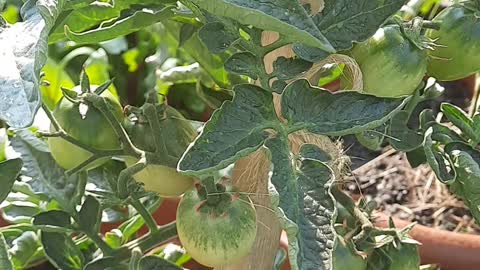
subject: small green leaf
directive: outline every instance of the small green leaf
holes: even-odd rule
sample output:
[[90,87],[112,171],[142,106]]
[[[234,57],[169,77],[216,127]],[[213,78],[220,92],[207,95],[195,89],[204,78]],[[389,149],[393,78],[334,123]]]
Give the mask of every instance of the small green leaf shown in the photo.
[[476,141],[480,141],[480,133],[476,133],[474,129],[474,123],[472,119],[462,110],[458,107],[454,105],[447,103],[443,103],[441,106],[441,110],[450,121],[456,126],[467,136],[472,140]]
[[419,132],[413,130],[408,127],[408,123],[410,116],[409,112],[405,111],[401,111],[392,118],[390,124],[388,128],[388,133],[389,137],[388,140],[392,146],[396,149],[404,152],[408,152],[416,149],[422,145],[424,139],[423,135]]
[[79,270],[83,270],[84,258],[82,253],[72,240],[71,236],[63,233],[51,232],[41,232],[41,241],[44,248],[45,253],[47,257],[52,264],[59,269]]
[[426,163],[426,156],[423,147],[420,147],[416,149],[408,152],[407,151],[406,155],[410,165],[412,168],[416,168],[421,165],[425,163]]
[[111,231],[105,233],[105,241],[110,247],[115,248],[120,248],[124,240],[124,239],[123,235],[121,231],[117,229],[115,229]]
[[212,53],[222,53],[226,51],[230,46],[234,42],[239,39],[239,35],[231,32],[226,29],[224,24],[220,22],[212,22],[206,24],[200,29],[199,34],[199,38]]
[[274,69],[273,74],[280,80],[286,81],[294,78],[310,69],[312,67],[313,63],[300,59],[292,58],[278,57],[273,63],[273,67]]
[[143,257],[140,261],[140,265],[139,270],[179,270],[183,269],[159,257],[153,256],[145,256],[147,257]]
[[68,228],[71,224],[71,219],[70,215],[66,212],[59,210],[49,210],[51,211],[42,212],[36,215],[33,220],[33,224],[36,225],[46,225],[51,226]]
[[265,1],[249,0],[188,0],[197,6],[217,16],[226,17],[233,19],[244,25],[252,25],[259,29],[275,31],[295,42],[299,42],[330,52],[335,52],[335,50],[314,23],[311,18],[297,1],[285,0],[269,0]]
[[10,259],[8,252],[8,246],[2,233],[0,233],[0,265],[1,269],[6,270],[14,270],[14,268]]
[[13,159],[2,162],[0,162],[0,184],[2,188],[0,190],[0,203],[4,201],[7,197],[11,190],[23,166],[23,160],[19,159]]
[[78,222],[81,228],[86,231],[94,233],[98,232],[101,220],[101,213],[100,204],[98,200],[94,197],[89,195],[86,198],[78,214]]
[[246,85],[238,85],[234,88],[235,94],[232,101],[226,101],[219,110],[214,113],[203,129],[201,134],[184,154],[178,166],[181,171],[190,174],[200,174],[224,168],[240,158],[245,156],[253,152],[262,146],[268,135],[265,130],[279,123],[275,111],[273,104],[273,98],[272,94],[257,86],[244,84]]
[[288,121],[290,126],[294,129],[306,129],[312,133],[336,136],[341,136],[349,134],[353,134],[378,127],[383,124],[396,114],[405,104],[406,99],[381,98],[352,91],[336,93],[334,94],[326,90],[311,86],[308,81],[303,79],[294,82],[285,89],[282,95],[282,114]]
[[65,34],[70,40],[74,41],[78,44],[96,43],[102,41],[110,40],[119,36],[123,36],[141,29],[152,24],[168,19],[174,15],[170,7],[165,7],[157,10],[147,9],[138,10],[128,17],[122,18],[107,26],[100,26],[99,28],[79,33],[72,32],[67,24],[65,27]]
[[191,24],[183,24],[181,27],[179,35],[179,45],[180,47],[196,33],[197,27]]
[[355,136],[358,142],[363,146],[373,151],[378,151],[381,147],[384,140],[386,131],[386,127],[383,125],[374,130],[374,131],[369,130],[365,131],[355,134]]
[[258,80],[258,75],[264,73],[263,68],[263,64],[259,62],[257,57],[253,54],[249,52],[239,52],[241,53],[236,53],[226,60],[225,65],[225,69],[230,72],[241,75],[245,75],[248,76],[254,80]]
[[438,179],[442,182],[446,184],[450,184],[456,179],[455,171],[449,171],[447,167],[451,163],[448,157],[444,153],[440,151],[434,142],[432,138],[433,128],[429,128],[425,134],[424,148],[426,159],[432,169],[435,173]]

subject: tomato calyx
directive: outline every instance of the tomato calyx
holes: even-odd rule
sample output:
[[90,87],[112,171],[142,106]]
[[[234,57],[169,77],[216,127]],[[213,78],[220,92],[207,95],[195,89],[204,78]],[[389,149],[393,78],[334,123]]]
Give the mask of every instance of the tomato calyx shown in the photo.
[[229,205],[239,197],[228,193],[225,185],[219,183],[215,183],[213,178],[204,181],[203,185],[197,183],[195,186],[198,195],[201,201],[195,205],[195,211],[203,213],[207,213],[213,220],[218,217],[222,217],[224,218],[228,216],[228,211]]

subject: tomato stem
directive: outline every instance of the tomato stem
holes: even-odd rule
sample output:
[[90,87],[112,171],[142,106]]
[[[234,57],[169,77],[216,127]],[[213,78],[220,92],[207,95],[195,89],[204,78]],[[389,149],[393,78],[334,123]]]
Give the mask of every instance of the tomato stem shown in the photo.
[[137,211],[142,217],[144,220],[149,229],[152,233],[158,230],[158,226],[155,221],[151,214],[150,214],[146,208],[138,199],[134,198],[130,198],[129,202]]

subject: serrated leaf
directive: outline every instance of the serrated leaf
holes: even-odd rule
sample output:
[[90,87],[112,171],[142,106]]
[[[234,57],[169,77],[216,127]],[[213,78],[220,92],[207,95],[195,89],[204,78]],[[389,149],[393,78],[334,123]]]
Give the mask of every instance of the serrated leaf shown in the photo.
[[79,270],[83,269],[84,262],[84,258],[82,253],[78,247],[75,244],[70,236],[66,234],[54,232],[41,232],[41,241],[44,248],[45,253],[47,257],[52,264],[59,269]]
[[306,11],[297,1],[285,0],[268,0],[264,1],[250,0],[188,0],[197,6],[217,16],[226,17],[233,19],[244,25],[252,25],[257,28],[265,30],[269,30],[277,32],[284,36],[288,37],[292,42],[299,42],[330,52],[335,51],[328,40],[322,34]]
[[39,89],[40,71],[47,59],[47,44],[48,34],[63,6],[64,0],[29,0],[23,6],[21,10],[23,21],[10,25],[0,25],[0,54],[2,57],[2,68],[0,71],[0,119],[4,119],[10,126],[18,128],[30,126],[40,105],[41,97]]
[[272,94],[257,86],[244,84],[246,85],[238,85],[234,88],[235,94],[232,101],[226,101],[219,110],[215,112],[205,126],[202,132],[184,154],[178,166],[179,170],[189,174],[200,174],[224,168],[240,158],[249,154],[261,147],[268,136],[265,129],[272,128],[278,121],[273,104],[273,98]]
[[478,183],[480,182],[480,152],[466,145],[454,143],[446,146],[446,150],[451,155],[456,174],[456,178],[454,182],[450,184],[450,190],[455,194],[464,200],[478,224],[480,224],[480,187]]
[[10,259],[8,252],[8,246],[2,233],[0,233],[0,265],[1,269],[8,270],[14,270],[14,268]]
[[12,146],[16,152],[20,153],[24,164],[24,169],[23,174],[32,178],[29,183],[35,192],[44,194],[60,203],[64,210],[69,212],[73,212],[75,207],[79,202],[80,197],[76,194],[80,190],[84,190],[85,181],[82,181],[80,175],[73,175],[66,178],[64,170],[57,165],[50,153],[46,144],[42,141],[34,136],[34,134],[27,130],[18,130],[15,137],[11,139]]
[[396,149],[404,152],[408,152],[416,149],[422,145],[424,138],[422,134],[416,131],[409,128],[408,123],[410,116],[409,112],[405,111],[401,111],[392,118],[390,123],[388,127],[388,133],[389,137],[388,140],[392,146]]
[[145,256],[147,257],[143,257],[140,261],[140,266],[138,270],[181,270],[182,268],[159,257],[153,256]]
[[11,190],[16,180],[18,175],[19,175],[23,165],[23,161],[20,159],[12,159],[0,163],[0,186],[2,187],[0,190],[0,203],[4,201],[7,197]]
[[101,218],[101,210],[99,201],[94,197],[89,195],[86,198],[78,214],[78,222],[81,228],[86,231],[94,233],[97,233],[99,229]]
[[127,17],[119,19],[113,23],[107,26],[101,26],[98,28],[79,33],[72,32],[69,27],[65,25],[65,34],[67,38],[80,44],[96,43],[102,41],[110,40],[117,37],[126,35],[139,30],[145,27],[163,20],[166,20],[174,15],[170,7],[162,7],[164,8],[153,10],[152,8],[139,10]]
[[335,236],[334,225],[335,202],[330,192],[330,185],[334,179],[332,170],[326,165],[314,158],[325,155],[316,146],[306,144],[300,150],[301,164],[298,168],[294,168],[288,142],[278,138],[267,140],[266,145],[270,151],[274,169],[270,179],[278,194],[279,202],[274,197],[273,206],[279,206],[278,213],[282,226],[286,230],[289,240],[289,256],[292,269],[311,269],[328,270],[332,269],[333,249]]
[[294,82],[285,89],[282,95],[282,115],[288,120],[290,127],[301,129],[306,129],[312,133],[336,136],[341,136],[349,134],[353,134],[378,127],[386,122],[404,106],[406,99],[381,98],[369,95],[366,95],[351,91],[346,92],[332,93],[327,90],[311,86],[308,81],[303,79]]
[[200,39],[205,45],[212,53],[221,53],[228,49],[230,45],[238,39],[239,39],[239,35],[231,32],[226,29],[224,24],[220,22],[212,22],[204,25],[200,30],[198,35]]
[[[315,24],[329,41],[335,49],[339,51],[350,49],[354,42],[360,42],[365,40],[372,36],[385,21],[399,10],[406,1],[404,0],[357,0],[353,1],[349,0],[325,0],[324,9],[318,14],[313,17]],[[295,44],[294,50],[299,56],[309,61],[313,60],[316,61],[322,58],[322,52],[317,49],[309,48],[304,45]]]
[[262,74],[263,64],[258,62],[258,58],[253,54],[249,52],[239,52],[241,53],[236,53],[226,60],[225,65],[225,69],[230,72],[241,75],[245,75],[248,76],[254,80],[257,80],[259,74]]

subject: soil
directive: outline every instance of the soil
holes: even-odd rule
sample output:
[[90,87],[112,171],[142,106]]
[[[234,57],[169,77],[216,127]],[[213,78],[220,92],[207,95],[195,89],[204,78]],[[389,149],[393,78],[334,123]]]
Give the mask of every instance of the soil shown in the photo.
[[[346,177],[345,189],[353,195],[359,195],[376,202],[379,210],[384,211],[387,215],[391,215],[400,219],[418,223],[427,226],[451,231],[480,234],[480,227],[475,222],[465,204],[448,191],[448,187],[437,180],[433,172],[428,165],[422,165],[416,168],[411,167],[404,153],[400,153],[389,147],[385,147],[379,151],[371,151],[360,145],[353,136],[342,138],[347,154],[351,159],[351,166],[350,175]],[[431,108],[438,111],[441,102],[449,102],[467,110],[470,105],[470,100],[473,95],[472,79],[444,84],[446,91],[441,99],[423,104],[422,108]]]

